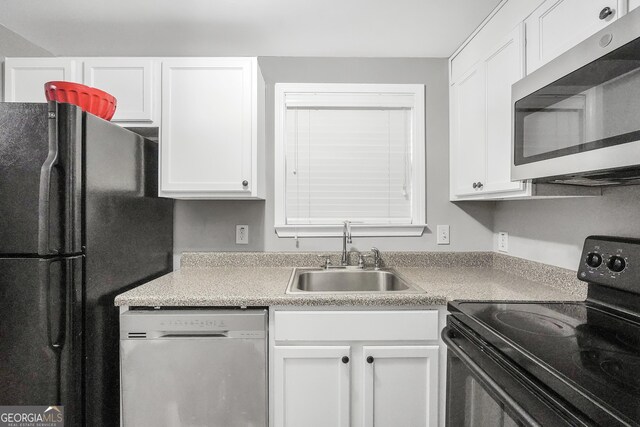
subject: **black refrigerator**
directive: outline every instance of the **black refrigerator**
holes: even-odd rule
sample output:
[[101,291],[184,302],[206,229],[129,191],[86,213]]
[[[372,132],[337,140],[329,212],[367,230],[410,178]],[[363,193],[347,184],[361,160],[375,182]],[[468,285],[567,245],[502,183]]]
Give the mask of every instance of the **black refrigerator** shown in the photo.
[[119,426],[119,379],[118,310],[113,304],[115,295],[172,270],[173,228],[173,200],[158,198],[158,144],[83,111],[72,104],[0,103],[0,405],[65,405],[65,426]]

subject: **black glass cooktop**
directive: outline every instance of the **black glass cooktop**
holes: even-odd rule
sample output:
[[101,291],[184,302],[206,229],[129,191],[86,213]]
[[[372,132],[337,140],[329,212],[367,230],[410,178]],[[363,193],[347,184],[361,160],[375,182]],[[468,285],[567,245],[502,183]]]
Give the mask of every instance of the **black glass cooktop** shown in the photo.
[[616,413],[621,419],[635,425],[640,419],[640,322],[636,319],[591,303],[537,303],[453,302],[449,307],[453,315],[483,337],[520,366],[578,407],[586,405],[598,405]]

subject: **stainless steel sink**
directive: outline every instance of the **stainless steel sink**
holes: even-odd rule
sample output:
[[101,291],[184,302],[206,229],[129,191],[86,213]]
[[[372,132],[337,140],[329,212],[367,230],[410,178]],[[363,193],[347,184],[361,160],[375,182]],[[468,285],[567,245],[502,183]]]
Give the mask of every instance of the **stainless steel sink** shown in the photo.
[[358,293],[423,293],[424,291],[411,284],[403,278],[395,271],[391,269],[373,270],[366,270],[347,268],[332,268],[328,269],[308,268],[297,268],[293,271],[286,293],[337,293],[341,292]]

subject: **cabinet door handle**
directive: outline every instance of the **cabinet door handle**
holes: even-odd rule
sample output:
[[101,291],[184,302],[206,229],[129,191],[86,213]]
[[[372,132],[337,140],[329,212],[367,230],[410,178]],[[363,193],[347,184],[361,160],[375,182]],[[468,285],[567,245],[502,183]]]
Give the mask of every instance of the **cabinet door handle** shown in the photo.
[[614,14],[614,10],[609,7],[606,7],[602,9],[599,14],[599,19],[602,20],[603,20],[610,16]]
[[472,185],[472,186],[475,190],[478,186],[478,183],[474,182]]
[[348,356],[343,356],[342,359],[341,359],[344,364],[347,364],[349,361],[350,360]]
[[374,358],[372,356],[368,356],[366,359],[367,363],[372,364],[374,362]]
[[242,182],[242,186],[245,187],[247,187],[249,183],[248,182],[247,180],[243,180]]
[[483,187],[483,183],[482,182],[478,182],[477,184],[477,188],[480,189]]

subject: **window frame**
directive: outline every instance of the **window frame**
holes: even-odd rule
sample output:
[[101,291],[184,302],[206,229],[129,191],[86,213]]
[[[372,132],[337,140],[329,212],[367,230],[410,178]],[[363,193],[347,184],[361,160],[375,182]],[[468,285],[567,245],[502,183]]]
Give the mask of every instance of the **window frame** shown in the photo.
[[[275,149],[274,192],[275,212],[274,223],[276,234],[280,237],[296,238],[301,237],[336,237],[342,235],[343,226],[339,224],[333,225],[286,224],[286,111],[288,106],[331,107],[396,107],[400,104],[410,105],[412,129],[411,148],[411,214],[412,220],[411,224],[365,224],[351,223],[352,235],[358,237],[422,236],[426,225],[426,138],[425,115],[425,88],[423,84],[359,84],[327,83],[276,83],[275,88]],[[309,103],[304,97],[314,93],[314,103]],[[322,94],[331,94],[330,98]],[[364,98],[358,95],[369,95]]]

